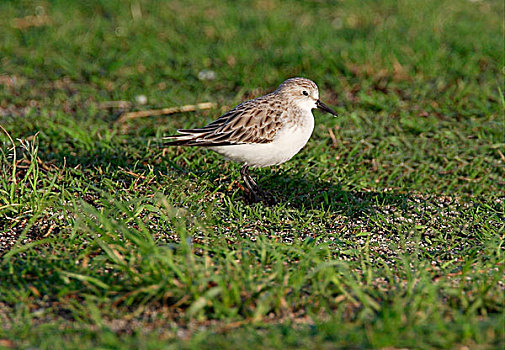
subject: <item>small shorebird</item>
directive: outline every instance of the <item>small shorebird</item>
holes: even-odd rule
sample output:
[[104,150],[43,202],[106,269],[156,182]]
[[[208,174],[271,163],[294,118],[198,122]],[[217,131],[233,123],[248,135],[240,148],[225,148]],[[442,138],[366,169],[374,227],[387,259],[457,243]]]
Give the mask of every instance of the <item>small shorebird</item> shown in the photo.
[[264,167],[283,163],[290,159],[302,149],[309,139],[314,129],[314,120],[312,109],[317,108],[337,116],[336,112],[321,102],[317,85],[311,80],[299,77],[286,80],[272,93],[241,103],[206,126],[199,128],[178,130],[179,134],[165,137],[169,141],[167,145],[207,147],[229,159],[243,164],[240,172],[244,182],[254,202],[265,199],[264,193],[250,175],[248,169],[258,167]]

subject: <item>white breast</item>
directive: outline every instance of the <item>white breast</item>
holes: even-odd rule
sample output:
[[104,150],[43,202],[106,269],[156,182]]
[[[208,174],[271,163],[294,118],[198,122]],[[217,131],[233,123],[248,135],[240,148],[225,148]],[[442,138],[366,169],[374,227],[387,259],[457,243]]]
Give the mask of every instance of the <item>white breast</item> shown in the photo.
[[308,109],[308,113],[304,113],[302,118],[297,124],[288,124],[279,131],[272,142],[260,144],[248,144],[213,147],[209,148],[231,160],[246,164],[252,167],[262,167],[280,164],[285,162],[290,159],[302,149],[309,139],[314,129],[314,119],[311,111]]

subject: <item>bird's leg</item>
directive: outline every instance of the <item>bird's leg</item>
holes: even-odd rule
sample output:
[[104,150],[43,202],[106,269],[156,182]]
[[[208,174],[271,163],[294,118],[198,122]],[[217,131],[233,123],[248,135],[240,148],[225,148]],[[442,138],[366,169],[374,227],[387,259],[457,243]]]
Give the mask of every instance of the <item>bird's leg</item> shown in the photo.
[[249,182],[252,186],[255,190],[259,189],[259,187],[255,181],[250,175],[248,171],[247,170],[246,175],[247,177]]
[[241,167],[240,173],[248,191],[252,198],[254,202],[258,202],[258,197],[255,191],[255,187],[258,187],[253,185],[254,181],[251,184],[251,178],[248,171],[248,165],[243,165],[242,169]]
[[249,169],[248,165],[244,165],[241,169],[240,172],[243,180],[245,184],[251,195],[251,199],[255,202],[259,201],[264,197],[263,192],[258,186],[254,180],[250,175],[248,169]]

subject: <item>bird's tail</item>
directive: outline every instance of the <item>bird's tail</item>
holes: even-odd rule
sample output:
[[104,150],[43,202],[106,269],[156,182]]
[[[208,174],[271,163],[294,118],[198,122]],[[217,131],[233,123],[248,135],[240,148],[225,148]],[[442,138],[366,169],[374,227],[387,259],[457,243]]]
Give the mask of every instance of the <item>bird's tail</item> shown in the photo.
[[167,136],[162,139],[169,142],[164,142],[164,146],[196,146],[205,147],[220,146],[231,145],[230,141],[222,140],[210,139],[205,136],[205,134],[200,132],[200,130],[194,130],[190,129],[186,130],[177,130],[181,134]]
[[164,143],[164,145],[169,146],[190,146],[198,144],[198,135],[196,135],[192,133],[186,132],[183,130],[177,130],[180,134],[163,137]]

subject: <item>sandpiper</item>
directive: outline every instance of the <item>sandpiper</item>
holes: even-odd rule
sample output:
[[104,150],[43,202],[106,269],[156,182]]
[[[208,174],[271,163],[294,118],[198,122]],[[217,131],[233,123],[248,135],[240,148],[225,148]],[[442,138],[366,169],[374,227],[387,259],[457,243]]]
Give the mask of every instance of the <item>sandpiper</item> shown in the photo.
[[317,108],[337,116],[336,112],[320,101],[318,87],[314,82],[305,78],[297,77],[287,79],[272,93],[241,103],[206,126],[199,128],[178,130],[179,134],[166,137],[169,145],[206,147],[222,155],[226,158],[243,164],[240,173],[253,201],[256,202],[266,197],[249,173],[249,167],[255,168],[281,164],[287,161],[300,151],[310,138],[314,128],[314,120],[312,109]]

